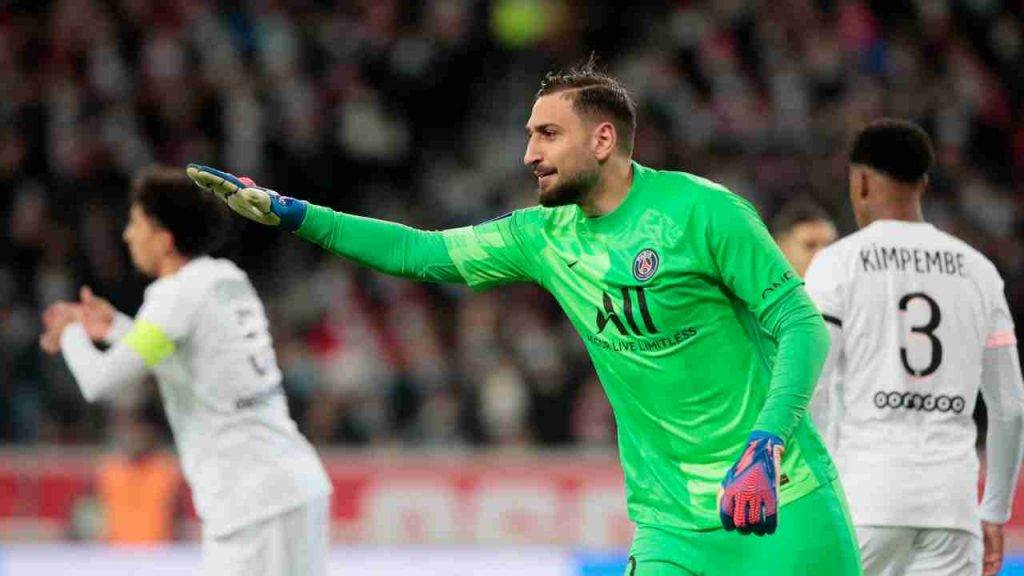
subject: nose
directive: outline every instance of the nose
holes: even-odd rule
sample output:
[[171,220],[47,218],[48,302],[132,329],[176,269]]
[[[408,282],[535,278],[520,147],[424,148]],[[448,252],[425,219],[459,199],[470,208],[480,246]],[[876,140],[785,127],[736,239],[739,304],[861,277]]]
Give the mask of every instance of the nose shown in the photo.
[[126,225],[122,232],[122,238],[123,242],[128,243],[130,239],[130,229],[131,229],[130,225]]
[[531,167],[541,162],[541,157],[533,143],[532,137],[528,142],[524,156],[523,161],[527,167]]

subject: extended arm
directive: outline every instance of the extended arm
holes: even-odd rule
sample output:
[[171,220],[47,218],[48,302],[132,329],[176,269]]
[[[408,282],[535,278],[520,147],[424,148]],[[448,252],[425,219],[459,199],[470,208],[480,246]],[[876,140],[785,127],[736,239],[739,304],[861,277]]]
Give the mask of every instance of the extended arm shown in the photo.
[[142,380],[146,373],[146,367],[143,358],[125,342],[120,342],[104,353],[96,349],[81,323],[75,323],[68,326],[61,336],[61,349],[67,364],[87,401],[92,402],[109,397],[115,392]]
[[440,282],[464,282],[448,252],[442,232],[429,232],[390,222],[351,215],[309,204],[304,220],[296,232],[298,236],[316,244],[335,254],[388,274],[421,280]]
[[387,274],[427,281],[467,283],[476,288],[517,281],[535,281],[539,274],[533,267],[532,254],[524,247],[523,232],[514,218],[500,218],[478,225],[435,232],[419,230],[400,224],[342,213],[284,196],[256,185],[250,180],[211,168],[192,164],[188,166],[187,173],[197,185],[222,199],[238,214],[263,224],[281,227],[338,255]]
[[[192,315],[188,303],[179,298],[179,291],[175,285],[159,281],[147,289],[146,298],[136,320],[132,321],[127,316],[119,314],[113,307],[84,290],[81,316],[78,321],[65,325],[60,336],[60,347],[69,368],[77,381],[85,399],[90,402],[109,397],[126,387],[140,382],[147,372],[172,354],[175,348],[174,336],[184,333]],[[99,351],[92,342],[100,332],[106,332],[104,340],[117,342],[105,351]],[[88,331],[90,306],[94,308],[94,335]]]

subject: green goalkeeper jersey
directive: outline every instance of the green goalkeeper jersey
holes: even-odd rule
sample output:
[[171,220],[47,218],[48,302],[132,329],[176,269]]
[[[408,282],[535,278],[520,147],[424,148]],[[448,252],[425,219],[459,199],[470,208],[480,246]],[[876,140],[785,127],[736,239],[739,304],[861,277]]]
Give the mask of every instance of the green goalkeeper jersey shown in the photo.
[[[428,279],[461,280],[478,289],[518,281],[536,282],[555,297],[583,339],[614,411],[630,516],[635,522],[691,529],[720,528],[716,494],[727,471],[741,453],[751,430],[774,432],[786,441],[780,484],[780,503],[788,503],[836,477],[829,457],[804,411],[827,348],[827,334],[799,279],[776,246],[750,203],[713,182],[685,173],[652,170],[633,163],[633,184],[619,207],[604,216],[589,218],[575,205],[523,209],[482,224],[432,233],[420,251],[410,235],[379,236],[371,221],[315,207],[297,234],[363,263],[396,274]],[[787,358],[775,358],[787,333],[794,339]],[[438,235],[447,254],[427,257],[429,240],[439,247]],[[344,237],[362,236],[346,247]],[[786,333],[786,326],[803,326]]]

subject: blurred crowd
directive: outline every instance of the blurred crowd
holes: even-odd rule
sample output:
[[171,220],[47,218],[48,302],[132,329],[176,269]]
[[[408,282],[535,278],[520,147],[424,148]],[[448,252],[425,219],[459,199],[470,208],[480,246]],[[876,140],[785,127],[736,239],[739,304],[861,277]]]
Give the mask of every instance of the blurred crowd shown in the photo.
[[[718,181],[754,201],[768,222],[790,201],[814,202],[825,208],[845,234],[854,228],[846,199],[846,145],[857,128],[882,114],[914,119],[931,132],[939,156],[926,206],[926,217],[974,245],[998,263],[1019,325],[1024,298],[1024,5],[990,0],[724,0],[627,3],[560,0],[377,0],[329,1],[67,0],[6,2],[0,16],[0,429],[0,442],[103,442],[124,414],[159,414],[152,385],[100,407],[87,407],[61,360],[38,352],[39,311],[52,301],[74,298],[83,283],[129,314],[137,310],[146,281],[133,271],[119,237],[126,218],[128,184],[134,171],[151,163],[207,163],[249,176],[268,187],[339,209],[433,229],[470,224],[535,202],[534,182],[521,163],[525,142],[523,126],[543,73],[585,58],[592,52],[631,89],[641,108],[635,157],[652,167],[689,171]],[[248,270],[267,304],[293,413],[315,443],[431,445],[613,445],[614,423],[580,342],[551,299],[533,286],[506,287],[475,295],[464,287],[415,284],[362,270],[284,234],[241,222],[223,253]]]

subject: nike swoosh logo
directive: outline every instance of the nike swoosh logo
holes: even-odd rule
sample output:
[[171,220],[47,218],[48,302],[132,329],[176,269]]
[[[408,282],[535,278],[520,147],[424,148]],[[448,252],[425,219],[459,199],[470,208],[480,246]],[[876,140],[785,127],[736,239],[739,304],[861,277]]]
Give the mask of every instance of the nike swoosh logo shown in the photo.
[[572,268],[580,261],[576,260],[575,260],[570,263],[567,264],[567,267],[571,269]]

